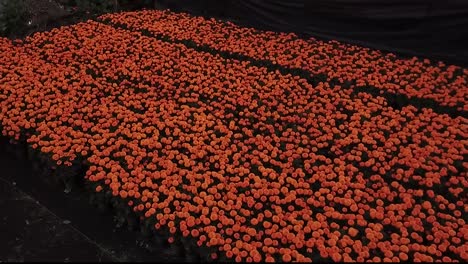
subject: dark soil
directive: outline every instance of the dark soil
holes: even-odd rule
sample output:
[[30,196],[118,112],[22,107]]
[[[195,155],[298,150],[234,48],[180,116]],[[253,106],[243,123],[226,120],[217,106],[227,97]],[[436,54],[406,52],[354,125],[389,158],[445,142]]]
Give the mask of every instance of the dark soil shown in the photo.
[[0,247],[0,261],[14,262],[45,261],[67,262],[68,261],[86,261],[107,262],[116,260],[112,254],[98,245],[73,227],[73,223],[68,220],[63,220],[48,209],[32,197],[21,191],[20,189],[8,182],[0,179],[0,223],[0,242],[3,246]]

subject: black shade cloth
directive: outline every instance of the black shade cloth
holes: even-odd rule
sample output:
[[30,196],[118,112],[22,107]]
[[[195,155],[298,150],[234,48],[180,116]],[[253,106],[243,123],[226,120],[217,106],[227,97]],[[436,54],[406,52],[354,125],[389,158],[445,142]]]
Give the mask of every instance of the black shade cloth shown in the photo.
[[176,11],[188,11],[195,14],[232,19],[239,24],[267,30],[294,32],[304,37],[314,37],[327,40],[332,39],[383,50],[409,56],[420,56],[462,65],[468,65],[468,0],[165,0],[164,3],[168,4],[170,8]]

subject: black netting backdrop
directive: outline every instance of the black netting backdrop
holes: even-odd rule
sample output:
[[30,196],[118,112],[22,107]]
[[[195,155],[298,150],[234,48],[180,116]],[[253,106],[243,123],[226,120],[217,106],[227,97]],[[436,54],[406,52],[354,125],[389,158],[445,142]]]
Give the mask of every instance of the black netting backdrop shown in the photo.
[[333,39],[393,52],[410,56],[421,56],[443,60],[453,63],[468,65],[468,0],[294,0],[166,0],[161,2],[176,11],[187,11],[200,15],[213,16],[231,19],[242,25],[255,27],[268,30],[294,32],[305,37],[310,36],[325,39]]

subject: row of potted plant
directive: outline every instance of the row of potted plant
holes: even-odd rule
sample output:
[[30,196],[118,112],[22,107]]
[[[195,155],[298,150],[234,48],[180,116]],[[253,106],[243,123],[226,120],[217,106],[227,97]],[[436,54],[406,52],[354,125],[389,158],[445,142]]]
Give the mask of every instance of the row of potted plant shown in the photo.
[[315,39],[302,39],[292,33],[278,33],[237,26],[233,23],[193,16],[185,13],[175,13],[168,10],[149,10],[134,12],[126,12],[102,15],[100,19],[104,21],[127,26],[134,30],[138,30],[175,40],[187,41],[201,47],[206,47],[233,55],[268,61],[292,69],[304,69],[314,76],[323,74],[327,76],[328,80],[337,79],[341,81],[353,81],[359,86],[373,86],[386,92],[406,95],[411,98],[421,98],[433,100],[441,105],[453,107],[458,110],[468,110],[465,102],[468,83],[468,71],[461,67],[432,62],[426,59],[401,59],[393,54],[384,54],[380,51],[333,41],[323,41]]

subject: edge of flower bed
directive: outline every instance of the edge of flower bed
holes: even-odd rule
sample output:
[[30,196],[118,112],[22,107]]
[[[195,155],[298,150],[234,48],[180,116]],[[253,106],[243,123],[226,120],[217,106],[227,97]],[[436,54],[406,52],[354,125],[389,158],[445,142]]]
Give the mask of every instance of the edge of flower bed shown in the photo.
[[[50,157],[36,149],[34,149],[23,140],[16,141],[8,137],[0,135],[0,143],[4,145],[6,152],[21,161],[31,166],[33,172],[43,181],[47,184],[56,187],[65,187],[66,192],[81,188],[85,191],[90,203],[95,207],[101,210],[108,209],[117,220],[113,225],[118,228],[126,226],[129,230],[139,232],[142,237],[142,241],[138,245],[150,252],[155,252],[161,249],[169,249],[183,257],[187,260],[204,261],[213,261],[212,254],[216,254],[216,261],[235,261],[227,258],[224,254],[220,254],[216,247],[197,246],[195,239],[190,236],[183,237],[179,230],[176,234],[170,234],[168,226],[163,226],[159,229],[155,228],[156,219],[147,217],[132,210],[128,203],[127,199],[112,196],[112,191],[105,185],[103,190],[99,192],[94,191],[98,183],[85,180],[84,175],[88,166],[86,161],[74,160],[72,166],[56,165]],[[173,239],[173,243],[168,242],[169,238]]]

